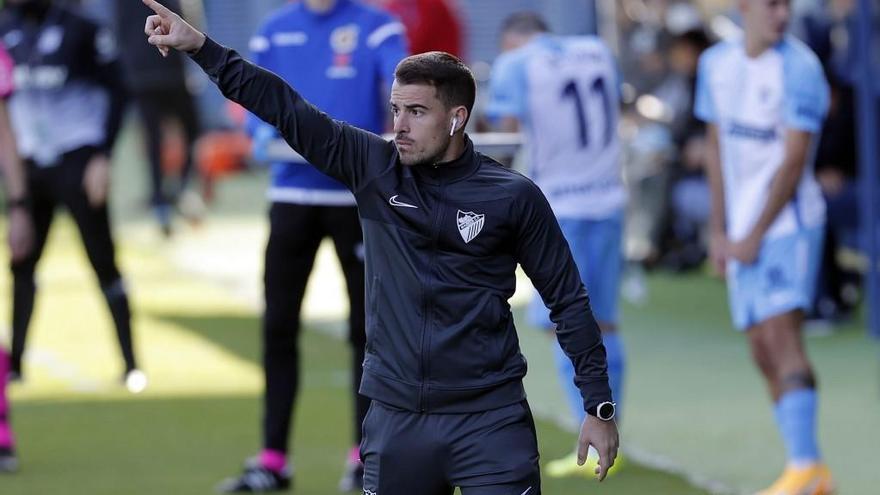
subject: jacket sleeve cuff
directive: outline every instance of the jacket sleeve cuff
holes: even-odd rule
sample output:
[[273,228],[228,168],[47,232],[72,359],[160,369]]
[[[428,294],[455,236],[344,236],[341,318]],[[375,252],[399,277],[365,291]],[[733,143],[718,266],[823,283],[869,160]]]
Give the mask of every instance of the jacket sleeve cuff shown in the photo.
[[225,58],[225,55],[228,49],[214,41],[210,37],[206,36],[205,41],[200,49],[189,54],[192,60],[200,66],[204,71],[210,75],[216,72],[222,64]]
[[606,378],[602,380],[598,380],[583,384],[580,387],[581,394],[584,399],[584,411],[594,408],[604,402],[608,402],[613,401],[610,387]]

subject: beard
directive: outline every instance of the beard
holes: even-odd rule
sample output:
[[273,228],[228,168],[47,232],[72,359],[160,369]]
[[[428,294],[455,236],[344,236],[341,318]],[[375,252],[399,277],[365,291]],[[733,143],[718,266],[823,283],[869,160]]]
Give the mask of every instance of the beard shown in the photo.
[[431,166],[441,161],[451,142],[451,137],[445,135],[443,140],[436,149],[415,152],[410,148],[411,151],[403,152],[398,146],[398,153],[401,164],[408,166]]

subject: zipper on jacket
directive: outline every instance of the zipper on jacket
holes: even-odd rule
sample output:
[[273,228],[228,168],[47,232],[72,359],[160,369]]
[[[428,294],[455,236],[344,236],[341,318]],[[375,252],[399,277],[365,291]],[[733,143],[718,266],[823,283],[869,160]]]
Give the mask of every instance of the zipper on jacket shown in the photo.
[[424,319],[420,341],[420,375],[419,412],[426,412],[426,383],[429,372],[430,327],[431,315],[433,304],[432,282],[433,272],[436,261],[438,244],[439,240],[443,213],[445,183],[441,183],[438,198],[436,212],[432,227],[432,245],[425,282],[425,292]]

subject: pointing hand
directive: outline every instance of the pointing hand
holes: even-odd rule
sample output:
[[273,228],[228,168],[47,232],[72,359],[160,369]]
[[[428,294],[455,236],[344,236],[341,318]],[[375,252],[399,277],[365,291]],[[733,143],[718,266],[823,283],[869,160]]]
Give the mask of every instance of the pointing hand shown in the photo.
[[185,52],[194,52],[199,50],[205,42],[205,35],[191,26],[178,15],[154,0],[142,0],[144,4],[151,8],[156,14],[147,17],[144,31],[149,43],[157,47],[163,56],[167,56],[171,48]]

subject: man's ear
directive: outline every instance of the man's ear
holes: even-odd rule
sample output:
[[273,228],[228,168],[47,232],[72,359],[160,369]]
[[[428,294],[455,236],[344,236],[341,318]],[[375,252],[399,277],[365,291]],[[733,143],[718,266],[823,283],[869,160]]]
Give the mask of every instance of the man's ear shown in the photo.
[[453,116],[451,127],[450,134],[451,135],[455,133],[464,128],[468,118],[468,112],[465,106],[460,106],[455,109]]

